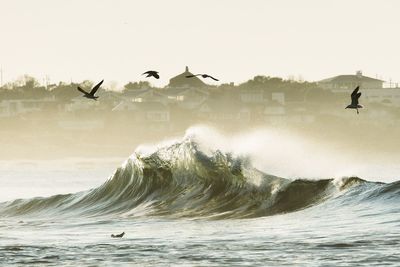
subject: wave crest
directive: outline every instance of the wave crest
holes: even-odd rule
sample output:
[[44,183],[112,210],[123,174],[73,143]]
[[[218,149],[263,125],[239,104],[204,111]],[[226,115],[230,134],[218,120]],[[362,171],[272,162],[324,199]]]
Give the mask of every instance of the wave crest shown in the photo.
[[366,182],[356,177],[342,179],[339,184],[332,179],[312,180],[299,179],[294,181],[266,174],[254,168],[248,158],[237,156],[217,150],[205,150],[200,148],[199,143],[189,136],[182,141],[160,148],[149,154],[136,153],[101,186],[91,190],[74,194],[60,195],[47,198],[37,198],[25,200],[17,200],[1,204],[0,213],[8,216],[29,214],[48,215],[83,216],[161,216],[188,217],[231,218],[244,218],[264,216],[295,211],[320,203],[341,191]]

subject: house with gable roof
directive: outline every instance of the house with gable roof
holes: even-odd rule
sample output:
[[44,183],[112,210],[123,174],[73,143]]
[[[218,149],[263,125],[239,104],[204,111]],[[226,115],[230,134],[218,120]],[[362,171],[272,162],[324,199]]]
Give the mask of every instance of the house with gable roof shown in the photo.
[[208,86],[204,82],[197,77],[187,78],[188,75],[193,75],[189,70],[189,69],[186,65],[185,71],[182,73],[170,79],[168,86],[161,91],[161,93],[167,96],[168,103],[175,104],[180,107],[186,109],[195,109],[202,103],[209,98],[209,92],[204,89]]
[[154,88],[144,88],[142,89],[130,90],[126,90],[123,94],[123,98],[124,98],[133,102],[159,102],[165,104],[168,102],[168,98],[164,93],[163,95],[162,91]]
[[120,103],[111,110],[115,112],[131,113],[133,121],[140,122],[168,123],[170,120],[170,114],[168,106],[160,102],[137,102],[126,100]]
[[357,71],[355,75],[340,75],[325,79],[317,82],[321,88],[330,90],[334,92],[341,92],[345,91],[352,90],[358,86],[359,86],[363,89],[382,89],[384,81],[382,80],[369,77],[362,75],[362,71]]

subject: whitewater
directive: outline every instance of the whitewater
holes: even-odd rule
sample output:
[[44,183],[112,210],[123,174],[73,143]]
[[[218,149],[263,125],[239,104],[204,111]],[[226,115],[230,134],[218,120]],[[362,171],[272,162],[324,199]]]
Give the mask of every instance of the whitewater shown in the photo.
[[[400,241],[400,184],[397,166],[366,164],[331,148],[324,148],[296,137],[268,130],[261,130],[231,137],[206,127],[192,127],[181,137],[151,145],[142,145],[109,176],[89,189],[90,183],[65,189],[63,185],[52,187],[51,177],[47,177],[49,190],[35,196],[32,192],[2,197],[0,205],[0,263],[5,265],[76,266],[158,266],[172,265],[195,266],[232,266],[251,265],[274,266],[368,266],[375,265],[398,266],[400,255],[398,248]],[[109,235],[125,231],[126,235],[121,239],[113,239]],[[12,173],[6,176],[7,182],[15,179]],[[79,178],[88,176],[77,169]],[[65,175],[64,184],[74,179]],[[92,166],[101,165],[105,163],[97,160]],[[18,165],[23,171],[26,165]]]

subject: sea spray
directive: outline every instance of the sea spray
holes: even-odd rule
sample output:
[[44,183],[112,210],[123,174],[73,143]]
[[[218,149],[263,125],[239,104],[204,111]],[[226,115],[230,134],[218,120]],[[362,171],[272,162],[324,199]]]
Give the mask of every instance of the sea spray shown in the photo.
[[21,215],[74,216],[135,216],[139,215],[144,216],[197,217],[228,218],[249,218],[291,212],[321,203],[345,189],[358,185],[365,181],[351,179],[343,180],[341,186],[335,186],[336,180],[330,179],[311,180],[301,179],[294,180],[286,179],[264,173],[253,166],[250,158],[225,151],[220,148],[205,148],[204,143],[198,140],[197,135],[190,133],[181,140],[168,143],[143,153],[136,151],[102,186],[88,191],[64,195],[58,195],[47,198],[37,198],[3,203],[0,209],[1,214],[9,216]]

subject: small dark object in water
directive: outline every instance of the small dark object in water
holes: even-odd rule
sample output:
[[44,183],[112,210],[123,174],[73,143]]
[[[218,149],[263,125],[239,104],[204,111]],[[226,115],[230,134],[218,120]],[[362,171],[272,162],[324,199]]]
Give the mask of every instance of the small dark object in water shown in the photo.
[[111,237],[114,238],[122,238],[124,236],[125,232],[120,233],[122,234],[116,234],[118,235],[111,234]]

